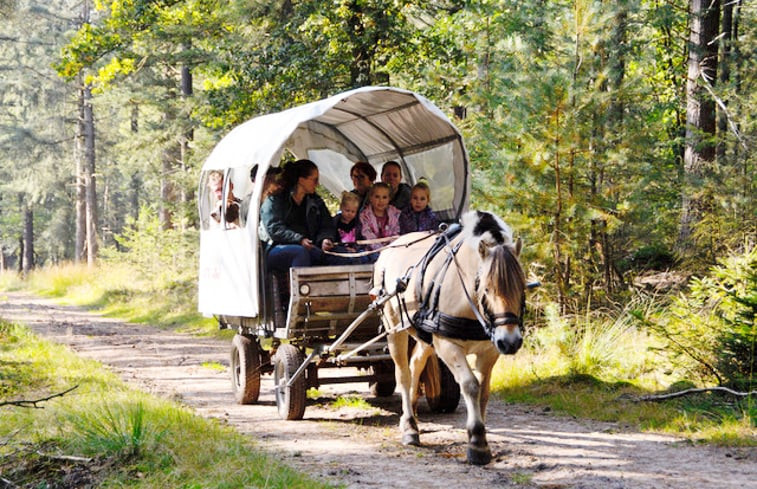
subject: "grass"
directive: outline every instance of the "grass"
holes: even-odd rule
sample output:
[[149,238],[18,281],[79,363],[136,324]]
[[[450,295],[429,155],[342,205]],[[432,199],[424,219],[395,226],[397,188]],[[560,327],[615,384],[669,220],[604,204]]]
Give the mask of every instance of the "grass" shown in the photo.
[[369,410],[373,410],[377,409],[367,402],[363,397],[357,396],[338,396],[337,398],[330,406],[337,409],[345,407],[354,409]]
[[35,336],[25,327],[0,320],[0,402],[23,399],[35,400],[79,386],[68,394],[40,403],[38,409],[10,405],[0,406],[0,475],[13,484],[26,487],[53,487],[212,488],[262,487],[269,488],[325,488],[332,487],[294,471],[257,447],[255,443],[216,421],[203,419],[176,404],[130,389],[98,363],[78,357],[62,346],[47,342]]
[[219,331],[216,319],[203,317],[197,310],[195,279],[191,275],[184,277],[146,279],[126,266],[108,263],[93,268],[70,264],[50,266],[32,271],[24,282],[14,273],[0,273],[0,290],[27,290],[43,296],[55,298],[61,303],[86,307],[111,317],[117,317],[133,322],[158,326],[196,334],[226,337],[231,335],[229,331]]
[[719,394],[707,393],[659,402],[640,402],[636,400],[641,396],[668,390],[681,390],[676,383],[678,373],[659,354],[657,339],[636,328],[628,310],[624,310],[612,317],[572,318],[547,315],[547,326],[532,332],[526,341],[527,347],[513,357],[501,357],[493,371],[492,392],[504,400],[550,407],[553,411],[578,417],[617,422],[630,428],[681,435],[695,441],[734,446],[757,446],[757,408],[753,399],[737,400]]

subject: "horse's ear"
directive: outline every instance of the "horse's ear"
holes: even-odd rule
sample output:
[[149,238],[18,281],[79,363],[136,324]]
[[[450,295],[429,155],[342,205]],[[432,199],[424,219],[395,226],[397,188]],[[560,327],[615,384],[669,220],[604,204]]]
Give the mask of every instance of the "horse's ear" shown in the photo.
[[515,244],[515,249],[514,253],[516,257],[519,257],[520,254],[522,249],[522,240],[519,236]]
[[485,259],[488,255],[490,251],[489,252],[489,247],[485,240],[480,240],[479,243],[478,250],[480,255],[482,259]]

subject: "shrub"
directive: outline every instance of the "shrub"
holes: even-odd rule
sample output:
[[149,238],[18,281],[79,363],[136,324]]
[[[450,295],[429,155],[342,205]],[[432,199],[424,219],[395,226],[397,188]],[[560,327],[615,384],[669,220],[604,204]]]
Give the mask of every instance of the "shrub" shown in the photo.
[[755,318],[757,311],[757,247],[753,246],[745,252],[732,254],[724,258],[704,278],[695,278],[690,281],[688,292],[677,297],[666,311],[656,316],[646,317],[640,313],[636,314],[650,328],[666,340],[665,350],[669,352],[677,364],[700,376],[703,381],[715,380],[720,384],[727,384],[748,389],[755,385],[755,344],[757,337]]

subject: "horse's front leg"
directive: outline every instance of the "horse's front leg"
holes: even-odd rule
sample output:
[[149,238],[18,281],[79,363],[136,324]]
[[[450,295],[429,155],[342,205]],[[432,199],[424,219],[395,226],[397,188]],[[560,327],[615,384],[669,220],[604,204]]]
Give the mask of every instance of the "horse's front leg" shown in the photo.
[[402,434],[402,444],[420,446],[418,425],[412,403],[411,390],[411,372],[409,364],[408,342],[410,334],[406,331],[401,331],[388,336],[388,345],[390,353],[395,364],[395,374],[397,385],[399,386],[402,402],[402,412],[400,420],[400,430]]
[[490,393],[491,374],[495,364],[499,357],[499,353],[493,346],[475,355],[475,373],[480,385],[480,390],[479,403],[482,422],[486,422],[486,411]]
[[466,427],[468,436],[468,442],[467,459],[469,463],[476,465],[486,465],[492,460],[491,451],[487,442],[484,422],[481,410],[481,384],[469,365],[463,348],[451,341],[443,338],[434,337],[434,345],[437,353],[450,369],[460,387],[466,405],[467,415]]

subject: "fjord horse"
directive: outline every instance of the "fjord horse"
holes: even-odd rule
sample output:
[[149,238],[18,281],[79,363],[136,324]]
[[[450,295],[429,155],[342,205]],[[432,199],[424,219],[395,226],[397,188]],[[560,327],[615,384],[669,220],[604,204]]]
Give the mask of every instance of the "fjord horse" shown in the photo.
[[[470,211],[461,218],[462,230],[455,235],[446,234],[437,239],[423,239],[421,232],[402,236],[389,247],[381,252],[374,269],[374,284],[386,294],[398,293],[383,306],[382,317],[388,336],[389,350],[396,366],[395,373],[402,398],[402,412],[400,423],[403,445],[420,445],[416,413],[419,379],[428,357],[435,352],[450,369],[461,389],[467,411],[468,463],[485,465],[491,461],[491,451],[486,440],[485,417],[491,372],[499,354],[514,354],[523,343],[520,330],[525,288],[525,275],[519,263],[520,241],[513,243],[511,230],[501,219],[488,212]],[[408,348],[410,335],[420,339],[411,356]],[[469,364],[468,355],[475,359]],[[423,341],[424,336],[432,345]]]

